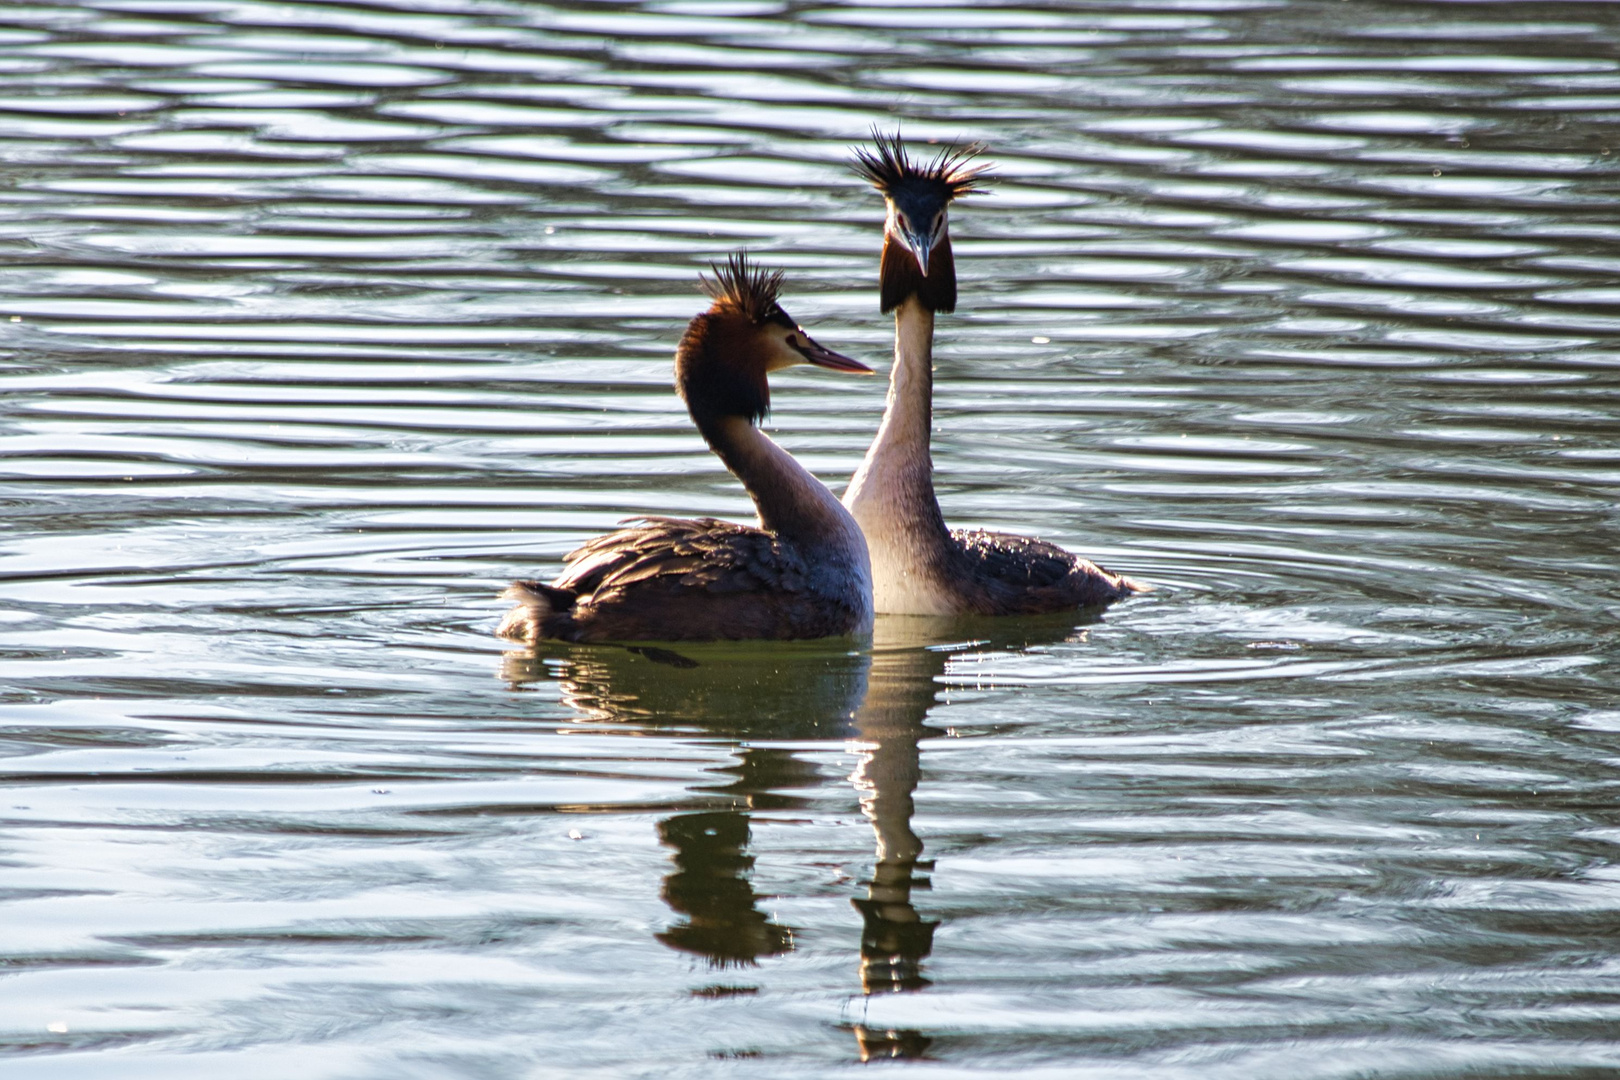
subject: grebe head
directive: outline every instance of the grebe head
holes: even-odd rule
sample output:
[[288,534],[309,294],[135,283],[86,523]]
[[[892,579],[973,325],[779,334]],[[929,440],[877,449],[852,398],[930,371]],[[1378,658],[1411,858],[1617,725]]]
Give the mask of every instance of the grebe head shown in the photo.
[[956,282],[948,232],[948,206],[955,198],[984,191],[978,184],[986,178],[987,167],[971,163],[984,147],[978,144],[945,147],[931,162],[912,162],[906,152],[898,133],[889,136],[874,130],[875,149],[857,148],[855,170],[883,193],[887,207],[883,262],[880,274],[882,281],[881,310],[886,313],[914,294],[932,311],[953,311],[956,299]]
[[700,428],[729,416],[756,423],[767,414],[771,405],[767,373],[805,362],[840,372],[872,374],[872,368],[818,344],[779,306],[778,297],[783,277],[782,271],[769,272],[750,263],[745,253],[732,254],[723,265],[712,265],[714,278],[701,277],[702,286],[713,302],[708,310],[692,319],[676,350],[676,388]]

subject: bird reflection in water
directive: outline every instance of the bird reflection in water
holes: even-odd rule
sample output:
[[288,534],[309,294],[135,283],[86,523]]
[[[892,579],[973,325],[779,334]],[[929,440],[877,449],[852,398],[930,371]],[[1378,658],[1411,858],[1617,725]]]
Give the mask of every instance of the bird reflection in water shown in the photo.
[[666,877],[661,897],[686,920],[657,935],[661,942],[679,950],[704,956],[715,967],[750,965],[760,957],[792,950],[794,930],[771,921],[755,907],[759,899],[748,878],[755,858],[746,851],[751,837],[750,814],[759,811],[802,809],[809,801],[786,792],[818,786],[824,781],[818,768],[775,746],[739,748],[737,764],[717,771],[733,778],[730,783],[699,789],[730,801],[729,808],[676,815],[658,824],[660,841],[674,849],[675,871]]
[[[702,957],[715,968],[738,968],[795,949],[795,929],[768,918],[750,881],[755,859],[749,850],[754,813],[810,809],[813,799],[797,793],[821,787],[827,779],[819,767],[776,743],[818,741],[853,743],[859,759],[850,778],[875,837],[874,871],[852,902],[863,922],[858,970],[862,998],[921,990],[931,984],[923,971],[939,921],[924,918],[912,903],[913,891],[929,888],[921,840],[912,827],[922,739],[941,733],[924,725],[950,656],[965,649],[1002,648],[1057,641],[1071,634],[1073,614],[1054,620],[975,620],[879,616],[870,649],[846,642],[686,644],[677,650],[542,644],[537,650],[506,653],[501,675],[513,684],[556,678],[563,702],[593,720],[657,729],[689,728],[730,742],[735,761],[717,772],[720,782],[698,788],[700,806],[659,822],[659,839],[673,850],[673,869],[664,879],[662,897],[679,919],[656,937],[669,947]],[[850,1023],[861,1059],[924,1057],[932,1040],[921,1032],[866,1024]],[[748,987],[710,988],[701,992],[750,992]]]
[[841,742],[850,735],[854,715],[865,696],[870,655],[849,638],[798,643],[760,642],[681,644],[678,648],[542,645],[538,651],[507,653],[502,676],[515,684],[551,677],[560,681],[562,702],[594,720],[658,729],[688,729],[729,742],[734,763],[715,770],[718,782],[695,788],[697,807],[659,822],[659,839],[673,850],[673,871],[665,878],[661,897],[682,919],[656,936],[667,946],[703,957],[715,968],[745,967],[794,948],[794,928],[776,923],[758,909],[761,898],[750,881],[755,859],[749,852],[753,816],[758,813],[807,810],[813,801],[795,792],[821,788],[827,780],[820,768],[780,745],[757,745],[747,740]]
[[[920,990],[931,983],[922,973],[922,962],[930,955],[937,921],[922,918],[911,901],[913,889],[930,887],[917,871],[932,869],[932,863],[922,862],[923,844],[913,829],[914,795],[920,779],[920,741],[931,731],[923,725],[935,698],[950,648],[937,648],[942,620],[911,617],[880,617],[875,632],[866,694],[854,717],[854,734],[861,748],[852,778],[863,812],[872,825],[876,842],[873,877],[865,883],[866,896],[851,898],[863,921],[859,975],[863,995]],[[916,1030],[875,1027],[862,1022],[852,1025],[861,1060],[922,1058],[933,1041]]]

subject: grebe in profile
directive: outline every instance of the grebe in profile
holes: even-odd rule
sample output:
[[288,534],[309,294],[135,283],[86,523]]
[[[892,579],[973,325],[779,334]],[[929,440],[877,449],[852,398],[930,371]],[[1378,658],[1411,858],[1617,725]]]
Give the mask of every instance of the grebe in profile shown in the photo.
[[675,385],[705,441],[747,488],[759,514],[759,528],[710,519],[644,518],[641,523],[595,539],[566,556],[564,573],[551,583],[517,581],[502,595],[518,603],[498,629],[500,636],[530,641],[614,642],[743,639],[794,639],[870,633],[873,623],[872,585],[866,544],[858,525],[828,489],[754,425],[769,412],[768,372],[805,362],[842,372],[870,374],[871,368],[816,344],[778,305],[782,275],[750,266],[744,254],[736,254],[702,283],[714,304],[691,321],[676,350]]
[[856,150],[856,170],[882,193],[888,206],[880,268],[880,310],[896,313],[895,355],[884,416],[878,433],[842,499],[868,538],[877,612],[897,614],[1033,614],[1107,605],[1141,588],[1053,545],[1036,539],[991,532],[947,529],[933,488],[930,443],[934,314],[955,309],[957,288],[947,220],[948,204],[957,197],[978,192],[986,168],[971,163],[979,147],[947,148],[929,163],[910,161],[898,136],[875,133],[876,148]]

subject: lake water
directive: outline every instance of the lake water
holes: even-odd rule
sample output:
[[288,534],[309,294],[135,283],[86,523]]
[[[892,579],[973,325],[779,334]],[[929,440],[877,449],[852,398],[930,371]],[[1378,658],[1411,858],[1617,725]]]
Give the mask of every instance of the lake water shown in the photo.
[[[1611,4],[1232,0],[968,3],[84,0],[0,8],[0,1074],[28,1079],[865,1076],[869,1059],[926,1077],[1571,1077],[1620,1075],[1620,246],[1620,15]],[[670,357],[706,263],[742,246],[789,273],[785,304],[822,342],[886,369],[893,325],[875,310],[881,201],[848,172],[849,146],[899,121],[910,140],[984,139],[1000,181],[952,217],[963,303],[939,324],[935,466],[948,520],[1040,534],[1156,587],[1095,620],[880,621],[873,642],[682,647],[690,667],[611,647],[514,652],[492,636],[507,579],[551,574],[571,546],[635,513],[749,515],[747,498],[698,439],[670,387]],[[883,383],[802,370],[777,379],[775,436],[837,489],[857,465],[881,415]]]

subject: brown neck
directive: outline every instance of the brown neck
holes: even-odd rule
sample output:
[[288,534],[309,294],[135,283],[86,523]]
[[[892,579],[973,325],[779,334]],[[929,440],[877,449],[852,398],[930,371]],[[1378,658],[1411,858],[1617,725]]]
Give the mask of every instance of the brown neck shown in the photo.
[[929,312],[953,312],[956,306],[957,286],[950,238],[947,234],[931,252],[928,276],[924,277],[915,257],[897,237],[885,230],[880,267],[880,309],[885,315],[913,297]]

